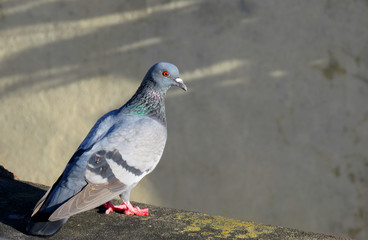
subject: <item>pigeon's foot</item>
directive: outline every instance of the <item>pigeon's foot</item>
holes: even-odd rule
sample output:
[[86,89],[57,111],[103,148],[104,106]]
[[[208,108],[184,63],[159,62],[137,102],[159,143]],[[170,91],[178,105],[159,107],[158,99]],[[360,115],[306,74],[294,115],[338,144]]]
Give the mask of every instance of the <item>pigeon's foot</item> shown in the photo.
[[104,204],[106,211],[105,213],[108,214],[113,211],[120,212],[122,212],[127,215],[139,215],[148,216],[148,208],[141,209],[138,207],[133,207],[131,203],[129,202],[124,202],[124,204],[118,205],[114,205],[109,201]]
[[126,204],[117,205],[113,205],[110,201],[104,204],[104,206],[106,209],[105,213],[108,214],[111,212],[115,211],[118,212],[122,212],[126,210],[127,210],[127,208]]

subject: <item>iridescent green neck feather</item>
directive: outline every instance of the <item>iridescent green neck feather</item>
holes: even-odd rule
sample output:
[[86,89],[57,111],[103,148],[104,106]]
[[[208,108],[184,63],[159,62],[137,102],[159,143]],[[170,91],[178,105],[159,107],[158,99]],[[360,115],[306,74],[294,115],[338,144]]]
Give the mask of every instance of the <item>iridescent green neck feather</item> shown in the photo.
[[166,89],[164,90],[159,88],[151,81],[143,81],[141,85],[137,91],[134,95],[122,108],[125,113],[132,114],[136,114],[142,116],[146,116],[158,119],[160,121],[164,124],[166,124],[165,103],[164,101],[166,93]]

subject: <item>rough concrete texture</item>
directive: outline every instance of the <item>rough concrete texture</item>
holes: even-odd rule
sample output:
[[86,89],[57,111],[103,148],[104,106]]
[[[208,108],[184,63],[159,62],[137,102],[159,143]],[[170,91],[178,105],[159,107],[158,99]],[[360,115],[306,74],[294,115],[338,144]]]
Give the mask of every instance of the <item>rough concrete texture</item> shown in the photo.
[[315,0],[257,1],[248,0],[220,1],[113,0],[108,2],[89,0],[62,1],[58,0],[1,0],[0,10],[0,162],[13,171],[21,179],[51,185],[62,171],[68,160],[99,116],[107,111],[118,107],[132,95],[149,67],[157,61],[169,61],[178,65],[189,88],[187,94],[176,89],[169,92],[167,100],[168,128],[168,142],[162,160],[155,171],[141,182],[132,193],[133,200],[169,207],[199,211],[217,215],[345,236],[368,239],[368,32],[368,2],[364,0],[348,1]]
[[[252,222],[248,222],[222,217],[209,215],[196,212],[184,211],[166,208],[162,208],[150,205],[138,203],[133,203],[142,207],[148,207],[150,210],[150,216],[129,216],[117,213],[112,213],[108,215],[104,214],[103,208],[93,210],[76,215],[70,219],[56,235],[50,239],[194,239],[296,239],[344,239],[336,236],[306,232],[300,230],[264,225]],[[19,181],[7,178],[3,178],[0,173],[0,239],[39,239],[38,237],[30,236],[25,234],[25,226],[29,216],[30,212],[34,205],[45,192],[47,187]]]

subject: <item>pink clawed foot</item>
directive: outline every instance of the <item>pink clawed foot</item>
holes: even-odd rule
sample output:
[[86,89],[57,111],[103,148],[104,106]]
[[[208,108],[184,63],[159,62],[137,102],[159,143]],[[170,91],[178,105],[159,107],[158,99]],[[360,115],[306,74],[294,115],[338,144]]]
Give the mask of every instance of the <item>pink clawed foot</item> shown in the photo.
[[126,204],[117,205],[113,205],[110,201],[104,204],[104,206],[106,209],[105,213],[108,214],[111,212],[115,211],[118,212],[124,212],[122,211],[127,210]]
[[124,202],[124,204],[118,205],[114,205],[109,201],[104,204],[106,211],[105,213],[108,214],[113,211],[120,212],[122,212],[127,215],[139,215],[148,216],[148,208],[141,209],[138,207],[133,207],[131,203],[129,202]]
[[125,205],[128,209],[124,211],[125,214],[130,215],[134,215],[147,216],[149,215],[148,210],[148,208],[141,209],[138,207],[133,207],[131,203],[130,202],[126,202],[128,203],[125,203]]

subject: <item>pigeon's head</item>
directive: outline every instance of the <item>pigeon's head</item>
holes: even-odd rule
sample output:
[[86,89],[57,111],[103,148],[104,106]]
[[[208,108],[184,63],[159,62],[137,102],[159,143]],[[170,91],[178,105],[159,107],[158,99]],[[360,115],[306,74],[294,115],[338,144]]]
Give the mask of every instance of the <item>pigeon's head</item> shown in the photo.
[[172,86],[177,86],[186,91],[187,91],[187,88],[183,81],[179,76],[179,72],[178,68],[174,65],[170,63],[164,62],[159,62],[152,66],[148,72],[146,76],[146,78],[147,78],[154,82],[156,86],[165,91],[169,89]]

